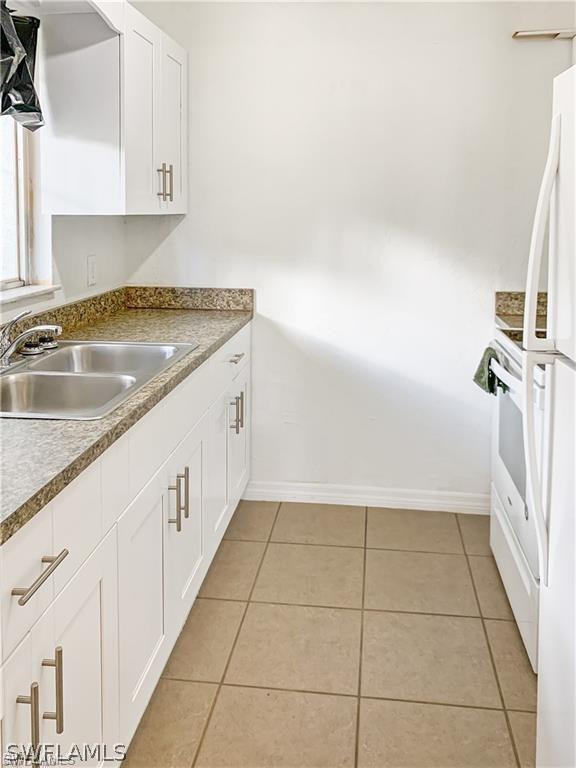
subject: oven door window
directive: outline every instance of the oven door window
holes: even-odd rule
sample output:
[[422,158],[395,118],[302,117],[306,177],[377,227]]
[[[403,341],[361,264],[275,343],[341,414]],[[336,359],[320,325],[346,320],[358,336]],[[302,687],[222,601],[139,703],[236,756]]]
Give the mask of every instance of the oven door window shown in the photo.
[[525,504],[526,498],[526,470],[525,466],[522,413],[509,393],[500,392],[499,397],[498,453],[520,496]]
[[[515,534],[520,547],[535,578],[538,578],[538,566],[537,543],[534,523],[526,502],[527,497],[522,416],[521,409],[517,399],[507,392],[498,391],[498,409],[497,442],[498,463],[495,481],[506,516]],[[537,435],[539,432],[539,421],[537,421]]]

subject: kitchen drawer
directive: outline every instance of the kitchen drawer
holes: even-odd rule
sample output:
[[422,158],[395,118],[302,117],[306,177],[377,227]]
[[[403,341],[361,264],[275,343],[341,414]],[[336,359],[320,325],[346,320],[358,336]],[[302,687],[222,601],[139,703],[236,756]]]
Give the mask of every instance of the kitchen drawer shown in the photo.
[[539,587],[531,571],[514,532],[505,514],[502,503],[493,485],[491,499],[490,543],[516,622],[526,648],[532,667],[536,672],[537,666]]
[[538,577],[538,556],[534,522],[522,495],[518,490],[504,463],[496,458],[493,467],[493,485],[497,491],[503,512],[520,545],[534,575]]
[[2,639],[1,644],[2,660],[6,659],[28,631],[53,600],[54,592],[53,576],[48,577],[24,606],[18,603],[19,597],[11,594],[13,588],[29,588],[50,565],[42,563],[42,557],[53,555],[53,523],[52,519],[53,503],[50,503],[37,514],[19,531],[0,548],[0,594]]
[[53,555],[58,556],[65,548],[69,553],[54,573],[54,589],[56,594],[60,591],[96,547],[102,538],[102,508],[101,463],[99,459],[86,469],[52,501],[53,519]]
[[251,341],[251,324],[248,324],[236,334],[219,350],[214,355],[211,359],[211,365],[213,372],[214,394],[220,394],[236,377],[250,359]]

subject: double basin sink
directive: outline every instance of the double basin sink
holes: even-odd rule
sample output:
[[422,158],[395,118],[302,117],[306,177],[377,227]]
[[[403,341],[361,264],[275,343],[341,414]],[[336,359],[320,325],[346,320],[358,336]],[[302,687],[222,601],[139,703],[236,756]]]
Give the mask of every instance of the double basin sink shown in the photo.
[[86,420],[101,418],[109,413],[159,373],[165,370],[197,347],[197,344],[169,344],[110,342],[72,342],[61,342],[58,348],[36,357],[26,358],[0,375],[0,417]]

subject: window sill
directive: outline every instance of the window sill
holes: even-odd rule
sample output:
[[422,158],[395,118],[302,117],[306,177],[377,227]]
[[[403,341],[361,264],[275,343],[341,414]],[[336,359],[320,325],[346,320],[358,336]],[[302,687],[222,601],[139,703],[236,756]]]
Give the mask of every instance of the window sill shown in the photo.
[[44,295],[52,295],[62,287],[58,285],[27,285],[16,288],[0,291],[0,306],[18,302]]

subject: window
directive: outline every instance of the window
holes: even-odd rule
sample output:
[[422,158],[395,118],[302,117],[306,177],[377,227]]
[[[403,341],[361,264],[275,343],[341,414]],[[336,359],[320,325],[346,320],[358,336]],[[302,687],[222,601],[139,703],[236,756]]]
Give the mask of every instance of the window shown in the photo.
[[29,196],[27,145],[26,131],[9,116],[1,116],[0,122],[0,289],[16,288],[26,284],[28,277],[28,234],[29,218],[28,214]]

